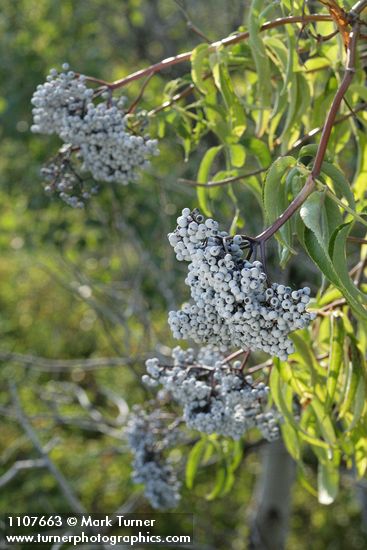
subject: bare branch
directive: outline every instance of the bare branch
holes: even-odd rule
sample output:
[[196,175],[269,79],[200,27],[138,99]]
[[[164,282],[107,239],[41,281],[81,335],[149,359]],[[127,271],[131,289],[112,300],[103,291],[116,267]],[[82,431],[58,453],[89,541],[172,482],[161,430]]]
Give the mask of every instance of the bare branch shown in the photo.
[[106,357],[86,359],[51,359],[29,355],[25,355],[17,353],[4,351],[0,351],[0,362],[10,361],[26,367],[32,367],[32,369],[42,371],[51,371],[56,372],[63,371],[67,371],[74,368],[80,368],[83,370],[92,370],[109,367],[123,367],[132,365],[141,360],[145,360],[145,357],[136,358]]
[[48,467],[44,459],[40,458],[41,459],[36,459],[22,460],[15,462],[7,472],[0,477],[0,489],[12,481],[17,475],[20,471],[25,470],[32,469]]
[[78,513],[86,513],[86,509],[77,498],[66,479],[50,458],[42,445],[35,431],[31,425],[22,408],[16,386],[14,382],[10,380],[9,384],[9,388],[18,421],[45,463],[45,465],[54,478],[72,510]]

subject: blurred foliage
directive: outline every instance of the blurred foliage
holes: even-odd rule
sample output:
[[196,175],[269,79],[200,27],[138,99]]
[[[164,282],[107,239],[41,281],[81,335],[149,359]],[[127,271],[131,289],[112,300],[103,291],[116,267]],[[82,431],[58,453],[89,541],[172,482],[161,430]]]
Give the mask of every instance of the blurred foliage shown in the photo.
[[[122,505],[136,489],[130,480],[130,458],[117,423],[118,407],[147,398],[135,374],[143,372],[143,358],[154,353],[167,354],[167,346],[173,344],[166,322],[167,308],[177,307],[185,295],[182,272],[165,240],[181,207],[197,205],[196,190],[177,182],[180,177],[193,177],[202,152],[200,147],[184,165],[181,144],[173,134],[170,148],[165,146],[151,169],[134,188],[103,187],[100,197],[83,211],[74,211],[44,195],[38,170],[57,144],[53,138],[30,135],[31,95],[51,67],[68,62],[75,70],[111,81],[172,54],[192,49],[202,40],[187,28],[183,15],[173,0],[90,0],[86,2],[47,0],[4,0],[0,16],[0,43],[4,54],[0,61],[0,106],[1,128],[0,183],[0,288],[1,377],[0,412],[2,416],[0,475],[6,472],[15,461],[38,456],[11,412],[8,381],[16,382],[23,407],[42,443],[51,445],[50,457],[69,481],[86,509],[107,514]],[[184,493],[179,510],[195,513],[196,539],[210,548],[245,549],[254,480],[259,472],[259,453],[249,452],[238,470],[235,485],[230,495],[209,503],[203,497],[212,483],[210,472],[200,471],[193,493]],[[356,490],[349,477],[345,476],[338,501],[327,508],[320,505],[299,486],[295,487],[289,549],[361,549],[366,547]],[[21,471],[0,493],[0,512],[62,512],[70,509],[53,477],[44,468]],[[244,23],[244,1],[189,1],[185,3],[196,26],[213,41],[227,35]],[[42,370],[36,358],[25,364],[5,357],[7,352],[50,358],[80,359],[80,365],[72,368]],[[282,276],[300,283],[311,280],[315,290],[319,279],[311,262],[302,255],[302,270],[292,261]],[[253,192],[242,186],[237,197],[253,214],[245,223],[250,234],[261,226],[260,210]],[[143,98],[147,106],[154,104],[166,80],[182,76],[182,68],[175,67],[152,79]],[[84,370],[82,360],[108,356],[126,358],[127,365]],[[73,392],[76,387],[85,392],[93,411],[99,411],[103,420],[99,431]],[[231,206],[217,198],[216,213],[229,225]],[[316,463],[312,457],[307,460],[308,477],[316,480]],[[128,97],[133,100],[140,92],[139,82],[128,86]],[[276,247],[269,249],[271,271],[276,271]],[[150,510],[146,502],[141,499],[137,511]],[[328,88],[336,85],[330,78]]]

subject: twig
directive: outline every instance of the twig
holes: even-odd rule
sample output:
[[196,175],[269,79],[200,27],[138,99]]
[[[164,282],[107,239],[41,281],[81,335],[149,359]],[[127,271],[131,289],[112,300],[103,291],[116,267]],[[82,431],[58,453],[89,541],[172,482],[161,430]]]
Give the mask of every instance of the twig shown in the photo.
[[241,349],[231,354],[223,359],[222,363],[225,364],[242,355],[247,353],[248,350]]
[[341,298],[332,302],[317,310],[316,313],[319,317],[319,315],[323,316],[323,313],[337,308],[341,306],[343,306],[347,304],[347,301],[344,299],[346,298]]
[[348,236],[347,239],[348,241],[353,242],[360,244],[367,244],[367,239],[352,236]]
[[245,353],[241,363],[240,369],[239,369],[242,373],[245,368],[246,365],[251,352],[250,350],[247,350]]
[[247,372],[250,374],[251,374],[260,370],[263,370],[264,368],[268,368],[272,366],[273,364],[273,360],[271,359],[264,362],[262,363],[249,368]]
[[22,408],[15,383],[10,380],[9,385],[10,393],[12,398],[12,402],[15,409],[17,419],[25,432],[45,463],[46,466],[55,479],[61,490],[71,509],[76,512],[81,514],[86,513],[86,510],[79,500],[78,500],[66,479],[49,457],[42,445],[36,433],[32,427]]
[[183,4],[184,3],[179,0],[174,0],[177,5],[181,11],[186,20],[187,26],[190,30],[191,30],[201,38],[208,43],[210,43],[210,40],[205,35],[198,27],[194,25],[188,13]]
[[146,88],[154,74],[155,73],[150,73],[147,77],[141,88],[141,89],[137,97],[134,101],[130,106],[127,112],[129,114],[133,113],[134,112],[142,97]]
[[229,177],[222,180],[216,181],[210,181],[206,183],[200,183],[194,180],[182,178],[178,179],[179,183],[183,183],[195,187],[214,187],[223,186],[240,180],[244,178],[250,177],[265,172],[268,168],[269,167],[262,168],[252,171],[245,173],[241,175]]
[[44,459],[40,457],[40,459],[19,460],[12,465],[7,472],[0,477],[0,489],[12,481],[17,475],[20,471],[30,469],[37,468],[41,468],[48,467]]
[[337,35],[339,31],[337,30],[327,35],[314,34],[311,30],[308,30],[309,35],[313,38],[319,43],[325,42],[333,38]]
[[356,271],[354,279],[354,283],[358,286],[360,284],[363,274],[365,268],[367,264],[367,253],[365,253],[363,259],[361,260],[357,270]]

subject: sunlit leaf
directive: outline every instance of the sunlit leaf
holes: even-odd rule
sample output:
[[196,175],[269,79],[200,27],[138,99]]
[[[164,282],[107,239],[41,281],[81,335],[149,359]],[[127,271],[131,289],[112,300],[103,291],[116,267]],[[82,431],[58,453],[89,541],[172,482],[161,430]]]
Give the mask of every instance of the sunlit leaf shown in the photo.
[[335,499],[338,493],[339,485],[339,469],[331,465],[327,465],[320,463],[318,465],[318,499],[321,504],[328,505],[332,503]]

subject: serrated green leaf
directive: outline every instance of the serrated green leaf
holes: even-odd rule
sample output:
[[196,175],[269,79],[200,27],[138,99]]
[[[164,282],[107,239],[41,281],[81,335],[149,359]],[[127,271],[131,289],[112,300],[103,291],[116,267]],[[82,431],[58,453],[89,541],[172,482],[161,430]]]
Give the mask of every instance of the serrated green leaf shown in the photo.
[[318,298],[317,303],[317,307],[322,307],[331,303],[338,299],[342,298],[342,294],[340,290],[336,288],[332,287],[330,287]]
[[290,156],[280,157],[272,164],[267,173],[264,184],[263,199],[265,209],[269,222],[273,222],[278,216],[280,211],[282,211],[283,205],[278,205],[279,197],[280,195],[284,194],[284,185],[282,185],[282,181],[290,169],[290,168],[294,167],[296,162],[294,158]]
[[338,276],[334,268],[331,260],[324,246],[321,245],[312,230],[305,226],[304,231],[304,242],[306,250],[311,258],[319,268],[324,275],[336,286],[341,286],[339,280]]

